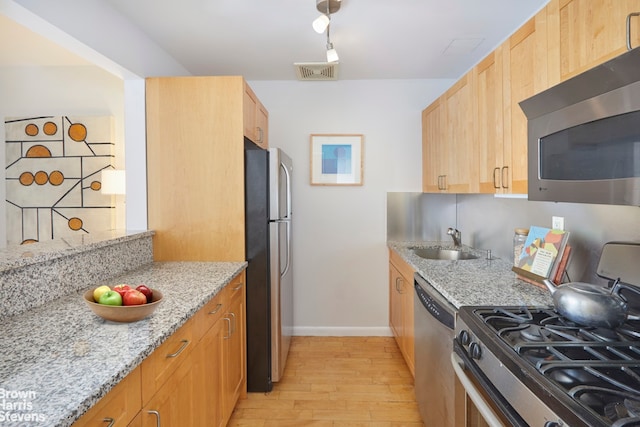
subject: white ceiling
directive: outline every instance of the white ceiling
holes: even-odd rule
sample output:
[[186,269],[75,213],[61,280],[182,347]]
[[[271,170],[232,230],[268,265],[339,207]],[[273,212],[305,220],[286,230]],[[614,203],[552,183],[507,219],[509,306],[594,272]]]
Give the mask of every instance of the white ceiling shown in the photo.
[[[549,1],[541,0],[343,0],[340,11],[332,15],[331,40],[340,56],[338,79],[403,79],[458,78],[491,51]],[[194,75],[242,75],[249,80],[296,80],[294,62],[325,62],[326,35],[314,33],[310,23],[319,15],[315,0],[164,0],[102,0],[124,15]],[[57,63],[72,59],[50,46],[41,51],[37,48],[39,41],[30,36],[22,40],[13,35],[7,39],[5,22],[0,20],[0,40],[21,41],[12,45],[7,57],[7,42],[0,43],[0,66],[7,65],[8,58],[17,58],[23,63],[40,59]],[[40,52],[30,58],[29,52]]]

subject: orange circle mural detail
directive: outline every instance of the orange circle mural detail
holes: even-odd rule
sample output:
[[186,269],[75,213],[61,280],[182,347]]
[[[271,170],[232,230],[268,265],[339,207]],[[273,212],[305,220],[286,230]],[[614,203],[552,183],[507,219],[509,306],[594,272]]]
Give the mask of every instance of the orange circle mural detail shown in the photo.
[[55,123],[51,122],[46,122],[43,127],[43,132],[47,135],[52,136],[50,135],[55,135],[57,131],[57,126]]
[[49,176],[49,181],[51,185],[56,186],[61,185],[64,181],[64,176],[62,172],[57,170],[54,170]]
[[26,157],[31,158],[46,158],[51,157],[51,153],[49,149],[46,147],[42,145],[34,145],[28,149],[26,153]]
[[28,124],[25,128],[25,133],[30,136],[34,136],[38,134],[39,133],[39,129],[37,125],[33,124]]
[[74,141],[80,142],[85,140],[87,135],[87,130],[85,126],[83,124],[79,123],[74,123],[69,127],[68,134]]
[[90,186],[91,189],[95,191],[99,191],[101,188],[101,182],[97,181],[93,181]]
[[38,171],[35,175],[35,180],[36,184],[40,185],[44,185],[48,180],[48,175],[46,172],[42,171]]
[[28,172],[24,172],[20,175],[19,180],[19,182],[24,186],[30,186],[34,181],[34,176],[32,173]]
[[68,220],[68,224],[69,228],[75,231],[80,230],[82,227],[83,223],[81,219],[76,217],[75,217]]

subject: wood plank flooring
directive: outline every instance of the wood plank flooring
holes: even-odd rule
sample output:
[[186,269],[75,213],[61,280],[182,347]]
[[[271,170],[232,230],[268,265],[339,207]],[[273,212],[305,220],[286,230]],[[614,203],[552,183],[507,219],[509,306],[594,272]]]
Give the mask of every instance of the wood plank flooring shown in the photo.
[[294,337],[283,377],[271,393],[249,393],[248,398],[239,401],[227,426],[285,427],[289,426],[354,427],[385,427],[422,426],[413,389],[413,379],[393,337]]

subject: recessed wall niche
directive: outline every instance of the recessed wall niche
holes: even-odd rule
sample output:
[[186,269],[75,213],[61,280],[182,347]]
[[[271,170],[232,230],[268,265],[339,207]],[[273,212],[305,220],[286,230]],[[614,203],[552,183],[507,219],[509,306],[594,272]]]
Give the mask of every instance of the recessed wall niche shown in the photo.
[[6,167],[5,171],[6,193],[6,220],[7,244],[27,243],[112,229],[115,208],[114,197],[101,192],[101,171],[114,166],[113,116],[42,116],[5,118]]

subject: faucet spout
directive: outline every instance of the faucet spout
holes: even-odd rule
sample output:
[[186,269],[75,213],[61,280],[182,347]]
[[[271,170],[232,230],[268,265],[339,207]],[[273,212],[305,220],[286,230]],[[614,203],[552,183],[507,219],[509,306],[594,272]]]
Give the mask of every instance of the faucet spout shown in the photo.
[[462,246],[461,233],[459,230],[450,227],[447,231],[447,234],[451,236],[455,247],[459,247]]

